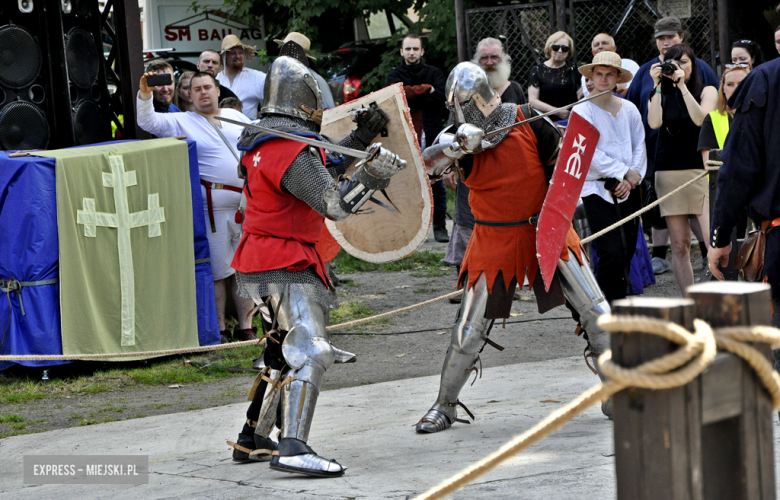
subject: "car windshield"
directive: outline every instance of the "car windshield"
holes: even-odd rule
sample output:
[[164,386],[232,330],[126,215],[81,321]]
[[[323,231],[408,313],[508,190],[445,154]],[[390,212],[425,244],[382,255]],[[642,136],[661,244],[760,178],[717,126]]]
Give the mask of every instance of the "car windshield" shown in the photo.
[[346,75],[349,69],[355,66],[361,54],[367,53],[368,49],[358,48],[343,48],[337,50],[335,53],[327,54],[323,61],[318,66],[323,69],[320,73],[327,81],[337,77]]

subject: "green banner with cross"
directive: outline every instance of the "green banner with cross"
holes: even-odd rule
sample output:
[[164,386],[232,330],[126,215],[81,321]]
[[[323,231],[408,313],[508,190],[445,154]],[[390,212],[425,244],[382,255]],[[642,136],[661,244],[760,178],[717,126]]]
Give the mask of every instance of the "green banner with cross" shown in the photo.
[[174,139],[158,139],[35,153],[56,159],[56,180],[60,261],[60,298],[63,354],[135,352],[198,346],[197,313],[191,196],[187,144]]

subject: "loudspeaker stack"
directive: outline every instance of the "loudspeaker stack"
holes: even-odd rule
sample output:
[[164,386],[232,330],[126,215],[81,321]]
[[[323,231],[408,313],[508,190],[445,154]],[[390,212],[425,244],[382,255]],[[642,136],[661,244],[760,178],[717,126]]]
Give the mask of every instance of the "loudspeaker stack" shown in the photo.
[[0,150],[32,149],[54,149],[105,141],[111,138],[109,99],[101,34],[101,16],[98,0],[3,0],[0,6]]

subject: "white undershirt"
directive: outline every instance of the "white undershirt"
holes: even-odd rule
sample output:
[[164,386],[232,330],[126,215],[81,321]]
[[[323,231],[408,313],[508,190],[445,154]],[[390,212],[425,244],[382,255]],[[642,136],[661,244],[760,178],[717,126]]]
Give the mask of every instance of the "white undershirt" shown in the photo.
[[[572,111],[580,115],[597,128],[600,134],[599,140],[581,194],[581,198],[596,194],[606,201],[613,203],[612,194],[604,187],[604,183],[596,179],[613,178],[622,181],[629,168],[635,170],[644,179],[647,163],[644,128],[639,111],[633,103],[620,98],[621,108],[616,117],[591,102],[583,103],[573,107]],[[627,198],[617,201],[624,202]]]
[[224,70],[216,76],[221,85],[225,86],[235,93],[238,98],[242,101],[242,110],[245,115],[252,120],[256,119],[258,106],[262,101],[263,97],[266,74],[260,71],[249,68],[243,68],[233,79],[232,83]]
[[[187,136],[188,139],[196,141],[200,179],[215,183],[220,183],[242,188],[243,182],[238,176],[236,158],[214,128],[206,118],[194,112],[166,113],[155,113],[151,99],[147,100],[140,99],[140,91],[137,100],[137,120],[140,128],[159,137]],[[236,211],[239,205],[241,193],[215,188],[212,192],[213,211]],[[231,145],[234,152],[240,157],[240,153],[236,148],[243,127],[223,122],[220,130]],[[220,115],[230,119],[247,123],[250,119],[234,109],[222,108]],[[207,202],[205,188],[201,186],[204,208]]]

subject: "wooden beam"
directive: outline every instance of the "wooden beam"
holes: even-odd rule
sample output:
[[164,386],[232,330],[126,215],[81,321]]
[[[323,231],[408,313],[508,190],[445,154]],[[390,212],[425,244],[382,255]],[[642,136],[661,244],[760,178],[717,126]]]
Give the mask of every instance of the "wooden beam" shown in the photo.
[[465,10],[465,5],[464,0],[454,0],[455,4],[456,32],[457,39],[458,59],[459,62],[467,61],[470,59],[468,53],[466,25]]
[[139,89],[139,84],[143,71],[143,50],[140,20],[140,13],[137,0],[114,0],[113,7],[117,38],[116,42],[119,46],[119,56],[116,63],[121,80],[118,90],[122,105],[123,111],[125,134],[122,139],[141,139],[147,138],[151,136],[139,128],[136,121],[136,96]]

